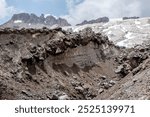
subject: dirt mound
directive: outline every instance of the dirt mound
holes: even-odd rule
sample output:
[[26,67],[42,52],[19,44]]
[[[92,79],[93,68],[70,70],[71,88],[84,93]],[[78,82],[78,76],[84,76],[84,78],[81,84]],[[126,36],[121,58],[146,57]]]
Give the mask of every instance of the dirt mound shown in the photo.
[[[117,87],[113,92],[113,93],[117,92],[120,83],[124,81],[128,75],[132,73],[132,78],[141,73],[148,68],[149,65],[143,68],[143,64],[149,58],[148,49],[135,49],[127,50],[123,48],[116,47],[113,43],[109,41],[107,37],[99,33],[95,34],[90,28],[87,28],[82,31],[78,33],[72,33],[64,31],[60,28],[52,30],[46,28],[40,29],[19,29],[21,30],[5,28],[0,30],[0,99],[103,99],[111,97],[109,96],[105,96],[109,90],[110,92],[113,88]],[[114,95],[114,99],[118,99],[118,97]],[[129,99],[125,97],[121,99]]]

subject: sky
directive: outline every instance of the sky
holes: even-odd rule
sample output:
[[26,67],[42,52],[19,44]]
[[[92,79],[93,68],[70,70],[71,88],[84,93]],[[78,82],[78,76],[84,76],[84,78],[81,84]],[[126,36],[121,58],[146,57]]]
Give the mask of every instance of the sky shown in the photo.
[[126,16],[133,16],[146,17],[150,16],[150,10],[149,3],[150,5],[150,0],[0,0],[0,24],[4,23],[5,22],[11,18],[13,14],[22,13],[24,12],[29,13],[34,13],[39,16],[43,13],[44,14],[50,14],[58,17],[62,17],[67,19],[69,23],[74,24],[80,23],[84,20],[88,20],[95,19],[97,18],[106,16],[112,18],[118,18]]

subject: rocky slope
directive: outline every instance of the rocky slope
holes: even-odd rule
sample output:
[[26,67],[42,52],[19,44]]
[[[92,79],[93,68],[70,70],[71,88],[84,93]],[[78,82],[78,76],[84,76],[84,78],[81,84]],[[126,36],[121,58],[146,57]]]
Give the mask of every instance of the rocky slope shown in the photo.
[[115,46],[112,42],[109,41],[107,36],[105,36],[100,33],[95,33],[89,28],[87,28],[82,31],[78,33],[72,33],[64,31],[60,28],[52,30],[46,28],[40,29],[20,29],[22,30],[6,28],[8,29],[1,29],[0,32],[0,99],[149,99],[149,92],[148,87],[150,86],[149,81],[149,69],[150,65],[149,58],[150,46],[144,47],[140,47],[138,46],[134,49],[126,49]]
[[1,26],[3,29],[3,27],[16,28],[40,28],[45,26],[50,28],[50,27],[54,26],[58,26],[62,27],[65,26],[69,26],[71,25],[67,22],[68,21],[62,18],[58,18],[58,19],[53,16],[49,15],[45,15],[43,14],[39,17],[34,14],[22,13],[18,14],[14,14],[10,20]]
[[109,18],[107,17],[102,17],[97,19],[93,20],[95,19],[88,21],[86,20],[81,23],[76,25],[76,26],[80,26],[84,25],[89,24],[101,23],[105,23],[109,22]]

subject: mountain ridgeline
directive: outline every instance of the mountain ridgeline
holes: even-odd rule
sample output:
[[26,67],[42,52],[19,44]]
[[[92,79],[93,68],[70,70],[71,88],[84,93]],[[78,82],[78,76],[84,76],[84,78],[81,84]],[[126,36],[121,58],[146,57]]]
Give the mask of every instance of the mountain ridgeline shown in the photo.
[[75,25],[78,26],[89,24],[100,23],[105,23],[109,22],[109,18],[107,17],[103,17],[93,20],[89,20],[91,21],[84,20],[82,23]]
[[10,20],[1,26],[3,27],[18,28],[23,28],[21,27],[30,28],[40,28],[46,26],[46,27],[59,26],[61,27],[66,26],[70,26],[70,25],[67,20],[66,20],[62,18],[57,18],[51,15],[44,16],[44,14],[40,14],[42,15],[38,17],[37,15],[33,14],[23,13],[19,13],[21,14],[14,14]]

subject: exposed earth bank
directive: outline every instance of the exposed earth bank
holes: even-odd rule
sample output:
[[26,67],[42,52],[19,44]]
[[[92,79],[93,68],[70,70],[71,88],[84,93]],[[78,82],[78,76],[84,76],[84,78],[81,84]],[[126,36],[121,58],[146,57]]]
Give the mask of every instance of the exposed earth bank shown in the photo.
[[150,47],[149,45],[141,46],[136,46],[135,48],[127,49],[116,46],[111,42],[109,41],[107,36],[105,36],[100,33],[95,33],[89,28],[84,29],[78,33],[65,31],[60,28],[55,29],[51,30],[47,28],[39,29],[12,29],[6,28],[0,30],[0,99],[51,99],[55,100],[62,99],[150,99],[150,58],[149,60]]

